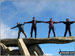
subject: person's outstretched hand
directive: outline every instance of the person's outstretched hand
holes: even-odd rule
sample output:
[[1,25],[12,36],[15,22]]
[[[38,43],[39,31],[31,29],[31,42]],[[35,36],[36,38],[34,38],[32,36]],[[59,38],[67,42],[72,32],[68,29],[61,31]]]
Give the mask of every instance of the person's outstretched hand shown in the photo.
[[14,28],[9,28],[12,29]]
[[26,23],[25,21],[24,24]]

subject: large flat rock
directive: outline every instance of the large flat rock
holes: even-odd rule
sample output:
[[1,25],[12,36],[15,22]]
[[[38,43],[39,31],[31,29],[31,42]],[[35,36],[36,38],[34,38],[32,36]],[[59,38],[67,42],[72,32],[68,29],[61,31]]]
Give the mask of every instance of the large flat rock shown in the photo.
[[[75,38],[75,37],[54,37],[52,38],[31,38],[23,39],[25,43],[26,44],[28,45],[32,44],[30,45],[35,44],[48,44],[46,43],[55,44],[64,44],[72,42],[74,42]],[[17,46],[17,39],[3,39],[2,38],[1,43],[3,43],[7,46]]]

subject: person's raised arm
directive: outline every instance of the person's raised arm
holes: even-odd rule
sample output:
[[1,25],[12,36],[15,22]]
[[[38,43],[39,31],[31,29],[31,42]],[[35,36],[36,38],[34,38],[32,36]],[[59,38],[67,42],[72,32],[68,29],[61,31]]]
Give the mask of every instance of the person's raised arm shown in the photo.
[[27,22],[25,22],[21,25],[23,25]]
[[62,22],[58,22],[54,21],[54,23],[60,23]]
[[62,21],[59,22],[62,23],[66,24],[66,22]]
[[15,26],[10,29],[13,29],[17,27],[18,26]]
[[75,21],[71,21],[70,24],[71,24],[75,23]]
[[28,21],[30,22],[24,22],[24,24],[28,23],[32,23],[32,21]]
[[41,23],[49,23],[51,21],[44,21]]
[[38,23],[43,23],[45,21],[35,21]]

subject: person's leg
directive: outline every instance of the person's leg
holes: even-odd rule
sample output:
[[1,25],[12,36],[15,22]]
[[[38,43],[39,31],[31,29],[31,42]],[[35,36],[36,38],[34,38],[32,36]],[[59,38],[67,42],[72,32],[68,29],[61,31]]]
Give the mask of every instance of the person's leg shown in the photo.
[[24,34],[25,38],[27,38],[26,34],[23,29],[22,32]]
[[71,36],[71,31],[69,27],[68,31],[69,29],[69,36]]
[[37,34],[37,29],[35,25],[34,29],[35,33],[35,39]]
[[18,40],[20,36],[20,32],[21,32],[19,29],[18,36]]
[[54,28],[52,28],[52,29],[54,36],[55,37],[56,37]]
[[51,28],[49,28],[48,37],[49,39],[50,36]]
[[31,32],[31,37],[32,39],[33,28],[33,27],[32,25]]
[[67,32],[67,27],[65,30],[64,38],[66,36]]

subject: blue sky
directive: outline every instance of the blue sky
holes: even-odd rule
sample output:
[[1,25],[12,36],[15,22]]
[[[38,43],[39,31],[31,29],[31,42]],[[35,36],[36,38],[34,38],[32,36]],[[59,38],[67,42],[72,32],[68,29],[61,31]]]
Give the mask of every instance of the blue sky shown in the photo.
[[[4,1],[6,0],[1,0],[1,38],[17,38],[17,34],[18,30],[17,28],[13,30],[9,29],[14,26],[15,26],[18,21],[22,23],[24,22],[31,21],[32,19],[32,17],[36,17],[36,20],[45,21],[47,21],[51,19],[49,18],[53,18],[54,21],[65,21],[67,17],[68,19],[69,17],[70,21],[75,21],[75,13],[74,15],[75,11],[75,0],[8,0]],[[71,43],[67,44],[57,44],[59,45],[55,44],[41,44],[40,46],[44,52],[45,54],[49,54],[58,55],[59,49],[66,51],[69,50],[69,51],[72,50],[73,52],[74,48],[74,43]],[[49,24],[42,23],[38,23],[37,26],[37,34],[38,32],[37,37],[40,38],[47,38],[48,36],[48,30],[49,30],[48,28]],[[57,24],[54,24],[55,28],[56,36],[59,37],[63,37],[65,30],[65,25],[61,23]],[[28,37],[30,37],[31,25],[32,24],[25,24],[24,27],[26,33]],[[71,27],[72,36],[75,36],[75,31],[74,26],[75,24],[72,24]],[[51,37],[53,37],[53,33],[51,31]],[[24,37],[22,33],[21,36],[22,37]],[[67,35],[68,37],[68,34]]]

